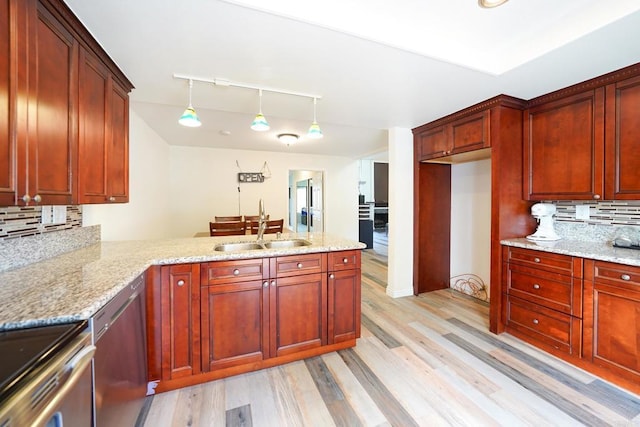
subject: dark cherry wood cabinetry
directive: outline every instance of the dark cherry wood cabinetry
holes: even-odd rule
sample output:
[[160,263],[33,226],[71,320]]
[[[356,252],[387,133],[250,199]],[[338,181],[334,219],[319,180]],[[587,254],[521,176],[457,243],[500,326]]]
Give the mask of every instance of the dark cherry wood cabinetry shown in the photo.
[[506,303],[504,307],[504,315],[506,326],[506,331],[553,353],[559,352],[571,355],[579,355],[581,350],[582,334],[582,259],[563,255],[510,247],[504,247],[504,275],[506,294]]
[[597,200],[638,199],[640,195],[640,150],[637,143],[640,130],[640,63],[531,100],[524,122],[524,188],[523,197],[528,200]]
[[[0,177],[0,205],[104,203],[108,201],[127,201],[128,181],[128,94],[132,88],[131,84],[65,4],[59,0],[35,0],[13,1],[9,0],[2,3],[0,48],[2,52],[0,83],[8,89],[2,93],[3,116],[0,120],[0,130],[9,137],[1,142],[0,165],[4,165]],[[95,182],[106,183],[102,198],[88,197],[100,185]]]
[[[209,262],[200,264],[153,267],[155,296],[148,296],[148,323],[161,329],[160,337],[149,329],[149,366],[150,380],[159,382],[158,392],[275,365],[353,346],[360,333],[360,250],[336,252],[293,255],[269,258]],[[180,342],[173,333],[177,328],[184,331]],[[177,287],[181,280],[189,291]]]
[[597,372],[606,378],[613,374],[612,380],[617,381],[621,378],[625,380],[624,386],[635,385],[634,392],[640,390],[640,267],[635,267],[600,261],[586,260],[585,301],[584,358],[603,370]]

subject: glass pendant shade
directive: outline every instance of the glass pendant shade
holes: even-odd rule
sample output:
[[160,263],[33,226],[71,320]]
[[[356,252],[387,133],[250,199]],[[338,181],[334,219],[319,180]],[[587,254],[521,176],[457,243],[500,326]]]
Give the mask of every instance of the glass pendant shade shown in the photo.
[[189,127],[198,127],[202,124],[199,118],[196,113],[195,109],[190,105],[184,112],[178,121],[178,123],[184,126]]
[[321,131],[320,127],[317,122],[314,121],[309,128],[307,136],[310,138],[314,139],[318,139],[323,137],[322,131]]
[[262,113],[258,113],[254,119],[251,125],[251,129],[255,131],[265,131],[270,129],[270,127],[266,119]]

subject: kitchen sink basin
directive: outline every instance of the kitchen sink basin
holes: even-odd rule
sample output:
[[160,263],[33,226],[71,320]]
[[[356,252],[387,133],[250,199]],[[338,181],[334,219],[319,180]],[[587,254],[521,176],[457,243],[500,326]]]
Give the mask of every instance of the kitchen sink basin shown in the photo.
[[266,241],[263,245],[267,248],[273,249],[286,248],[298,247],[311,245],[311,242],[303,239],[293,239],[291,240],[276,240]]
[[214,251],[224,252],[237,251],[256,250],[260,250],[265,249],[264,246],[256,242],[241,242],[237,243],[229,243],[219,244],[214,247]]

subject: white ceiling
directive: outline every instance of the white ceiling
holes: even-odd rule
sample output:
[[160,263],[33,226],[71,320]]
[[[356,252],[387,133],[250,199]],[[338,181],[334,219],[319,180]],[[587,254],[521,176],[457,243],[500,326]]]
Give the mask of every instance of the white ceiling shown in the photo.
[[[137,88],[131,94],[131,108],[169,144],[364,157],[386,149],[386,130],[393,127],[412,128],[501,93],[527,99],[640,61],[640,0],[597,1],[593,0],[511,0],[497,9],[479,9],[476,0],[322,0],[252,0],[236,1],[204,0],[65,0]],[[204,125],[199,128],[184,128],[176,122],[188,102],[188,82],[173,78],[174,72],[212,79],[218,78],[287,90],[321,95],[317,115],[325,137],[319,141],[303,138],[314,114],[311,99],[264,92],[262,109],[272,128],[266,132],[253,132],[248,127],[258,108],[257,91],[194,82],[193,103]],[[276,133],[291,132],[303,135],[300,142],[288,148],[276,140]]]

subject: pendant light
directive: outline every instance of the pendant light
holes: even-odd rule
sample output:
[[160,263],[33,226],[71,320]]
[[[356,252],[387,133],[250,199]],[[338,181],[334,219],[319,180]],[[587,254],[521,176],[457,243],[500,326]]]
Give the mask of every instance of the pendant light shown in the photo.
[[178,123],[184,126],[189,127],[199,127],[202,123],[197,115],[195,110],[192,105],[192,94],[193,80],[189,79],[189,102],[188,106],[185,110],[180,118],[179,117]]
[[316,117],[316,112],[317,98],[313,97],[314,110],[314,114],[313,121],[308,131],[308,132],[307,136],[312,139],[318,139],[323,137],[322,131],[321,130],[317,122]]
[[259,89],[259,112],[254,119],[251,125],[251,129],[255,131],[266,131],[270,129],[270,127],[266,119],[262,113],[261,107],[262,101],[262,89]]
[[478,3],[480,7],[485,8],[494,8],[499,6],[507,2],[509,0],[478,0]]

